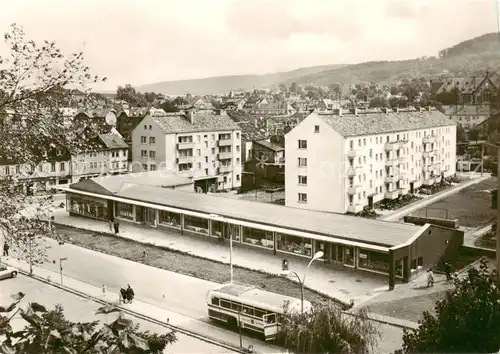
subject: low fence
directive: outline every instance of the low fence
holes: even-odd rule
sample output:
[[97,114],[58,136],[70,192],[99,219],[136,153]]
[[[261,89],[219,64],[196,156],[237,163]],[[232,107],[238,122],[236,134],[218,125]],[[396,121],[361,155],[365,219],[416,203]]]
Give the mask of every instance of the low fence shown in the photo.
[[459,226],[458,219],[444,219],[427,217],[419,216],[404,216],[403,220],[404,220],[405,223],[410,223],[421,226],[427,224],[429,224],[448,228],[457,229],[458,229]]

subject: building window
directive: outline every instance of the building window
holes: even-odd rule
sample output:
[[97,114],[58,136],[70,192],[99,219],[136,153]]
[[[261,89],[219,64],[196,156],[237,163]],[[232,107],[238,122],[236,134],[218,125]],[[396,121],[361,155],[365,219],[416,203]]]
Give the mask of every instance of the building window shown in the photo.
[[248,244],[261,246],[273,249],[274,247],[274,239],[273,232],[259,229],[255,228],[243,227],[243,233],[242,242]]
[[301,167],[307,167],[307,158],[303,158],[299,157],[298,160],[298,166]]
[[239,165],[240,163],[240,158],[237,158],[236,161],[236,165]]
[[151,158],[155,158],[156,156],[156,152],[154,151],[149,151],[149,157]]
[[215,148],[211,148],[211,154],[214,155],[216,151],[215,152]]
[[292,235],[284,234],[280,233],[276,233],[277,249],[281,251],[302,255],[309,256],[309,258],[312,254],[312,243],[311,239],[304,238]]
[[240,139],[240,134],[238,131],[236,134],[236,138],[239,139]]
[[315,133],[319,133],[320,131],[320,126],[319,125],[315,125],[314,130]]
[[146,144],[147,142],[147,137],[145,136],[141,136],[141,144]]
[[188,215],[184,215],[184,225],[185,229],[190,231],[199,233],[208,234],[209,228],[209,220],[207,219],[192,216]]
[[156,171],[157,170],[157,166],[155,164],[151,164],[150,166],[150,170],[152,171]]
[[307,149],[307,140],[298,140],[298,148],[301,149]]
[[141,157],[147,157],[148,155],[148,154],[147,150],[141,150]]
[[177,228],[180,228],[181,222],[181,218],[180,214],[162,210],[160,210],[159,213],[159,224],[162,224]]
[[150,137],[149,140],[150,145],[151,144],[155,144],[155,137]]
[[298,202],[301,203],[307,203],[307,194],[305,193],[298,193]]
[[148,126],[149,130],[152,130],[152,125],[150,125]]
[[301,185],[307,185],[307,176],[299,175],[298,178],[298,184]]
[[239,181],[240,181],[240,176],[238,173],[236,176],[236,180]]
[[21,172],[20,169],[20,165],[16,165],[15,168],[16,173],[20,173]]
[[146,164],[142,164],[142,169],[143,171],[147,171],[148,169],[148,165]]
[[65,171],[65,166],[64,162],[61,162],[60,165],[60,171]]
[[51,172],[56,172],[56,167],[55,163],[51,163]]
[[237,145],[236,148],[236,152],[240,152],[240,145]]
[[133,205],[130,204],[122,203],[117,202],[116,206],[117,212],[117,217],[124,218],[124,219],[133,220]]

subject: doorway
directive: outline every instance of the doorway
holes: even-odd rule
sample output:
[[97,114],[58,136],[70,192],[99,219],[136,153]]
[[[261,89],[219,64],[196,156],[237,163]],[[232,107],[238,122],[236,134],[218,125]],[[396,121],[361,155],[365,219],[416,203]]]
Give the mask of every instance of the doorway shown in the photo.
[[373,208],[373,196],[368,196],[368,207],[371,211]]
[[413,194],[414,192],[414,182],[410,182],[410,193]]
[[156,212],[154,209],[150,208],[143,208],[144,212],[144,218],[143,216],[144,223],[148,224],[152,227],[156,227]]
[[343,247],[340,245],[333,245],[332,250],[332,256],[331,258],[333,262],[343,263]]

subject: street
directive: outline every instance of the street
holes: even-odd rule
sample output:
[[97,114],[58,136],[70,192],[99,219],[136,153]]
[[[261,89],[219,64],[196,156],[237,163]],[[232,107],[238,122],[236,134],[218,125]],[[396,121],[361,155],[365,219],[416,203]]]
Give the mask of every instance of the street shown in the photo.
[[[44,305],[49,309],[53,309],[56,304],[62,305],[66,318],[71,321],[75,321],[84,322],[97,320],[108,323],[116,319],[117,314],[99,315],[95,315],[95,311],[102,305],[80,297],[52,286],[19,274],[18,278],[0,281],[0,305],[4,305],[10,301],[10,295],[19,292],[25,293],[26,297],[22,300],[21,304],[26,304],[33,301]],[[177,342],[167,346],[165,353],[210,353],[217,354],[234,353],[223,348],[208,343],[192,337],[177,333]],[[169,330],[161,326],[126,315],[125,316],[133,320],[135,324],[139,324],[141,332],[148,330],[155,333],[167,333]],[[12,322],[15,331],[27,323],[17,314]]]

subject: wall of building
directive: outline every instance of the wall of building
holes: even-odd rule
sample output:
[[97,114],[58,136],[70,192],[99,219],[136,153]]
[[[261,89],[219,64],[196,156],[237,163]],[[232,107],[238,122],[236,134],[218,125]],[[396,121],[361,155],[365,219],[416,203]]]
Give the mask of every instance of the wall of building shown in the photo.
[[[163,154],[164,138],[165,135],[159,126],[153,121],[148,114],[133,130],[131,135],[132,137],[132,153],[131,172],[138,172],[145,171],[145,167],[147,166],[147,170],[151,170],[152,165],[159,169],[162,162],[165,161]],[[146,136],[146,143],[141,143],[141,137]],[[143,158],[142,153],[143,149],[147,151],[147,156]],[[150,157],[150,151],[155,151],[155,157]],[[155,139],[155,143],[150,143],[151,136]]]
[[[343,156],[344,139],[322,120],[315,115],[310,115],[285,136],[285,153],[286,157],[285,170],[285,206],[321,211],[345,213],[346,205],[344,193],[345,187],[345,163]],[[307,186],[298,184],[299,175],[307,176]],[[307,149],[298,149],[298,140],[307,140]],[[298,161],[299,157],[307,159],[307,167],[298,167]],[[299,193],[307,194],[307,202],[299,202]],[[315,126],[319,126],[319,133],[315,133]]]

